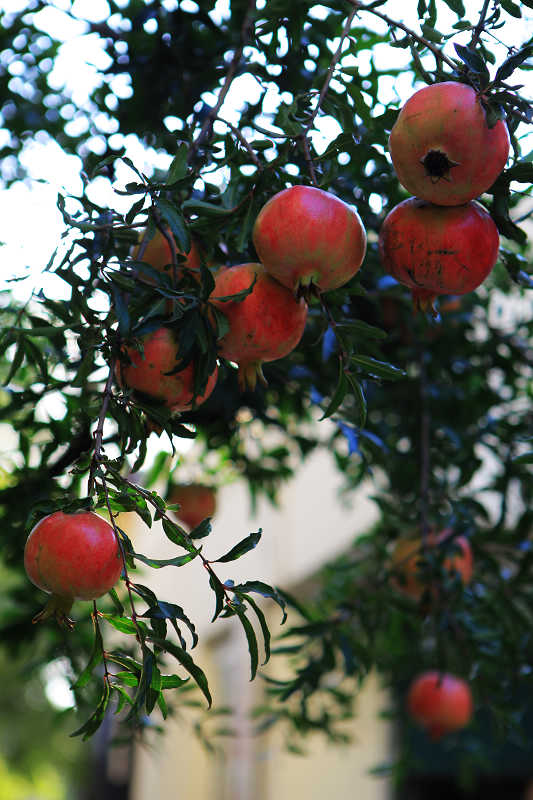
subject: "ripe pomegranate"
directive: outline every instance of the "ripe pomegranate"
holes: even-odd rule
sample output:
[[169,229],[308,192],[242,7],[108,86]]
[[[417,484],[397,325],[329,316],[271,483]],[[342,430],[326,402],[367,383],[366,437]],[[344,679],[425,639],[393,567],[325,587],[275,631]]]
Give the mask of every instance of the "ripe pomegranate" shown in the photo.
[[93,600],[109,591],[119,579],[123,565],[120,549],[112,526],[105,520],[93,512],[81,511],[69,514],[58,511],[45,517],[34,526],[27,539],[24,554],[24,564],[28,577],[39,588],[52,595],[45,609],[34,618],[34,622],[54,615],[61,623],[71,626],[68,615],[74,599]]
[[[247,386],[254,389],[258,377],[265,384],[261,367],[262,363],[285,357],[298,345],[305,327],[307,315],[307,305],[302,298],[297,300],[289,290],[266,272],[261,263],[246,263],[220,270],[215,277],[215,285],[211,299],[212,303],[226,315],[230,329],[219,342],[219,352],[225,358],[239,364],[239,383],[242,390]],[[251,286],[255,277],[254,289],[241,301],[224,302],[216,298],[235,294]]]
[[461,295],[472,291],[484,281],[496,263],[499,249],[499,235],[495,224],[486,210],[477,201],[455,207],[438,207],[417,198],[409,198],[394,207],[384,220],[379,237],[379,252],[384,268],[401,283],[411,288],[415,308],[432,308],[434,299],[440,294],[450,294]]
[[296,293],[312,285],[322,292],[340,287],[355,275],[363,262],[366,250],[366,233],[357,211],[333,195],[317,188],[299,185],[283,190],[272,197],[261,210],[256,220],[253,231],[253,242],[259,257],[268,273]]
[[427,730],[432,739],[436,740],[445,734],[459,729],[467,725],[472,715],[473,707],[471,692],[468,684],[463,680],[451,674],[434,671],[428,671],[418,676],[412,683],[408,691],[407,702],[408,711],[415,721]]
[[389,150],[398,179],[408,191],[426,201],[445,206],[460,205],[477,197],[491,186],[504,168],[509,154],[510,139],[506,124],[500,119],[493,128],[489,128],[480,95],[471,87],[458,82],[444,82],[425,87],[415,93],[402,108],[389,137]]
[[[421,538],[402,538],[397,542],[392,555],[392,567],[397,579],[394,580],[394,584],[398,590],[416,599],[421,597],[426,587],[423,582],[424,578],[420,571],[420,560],[424,555],[423,543]],[[443,560],[443,568],[451,574],[457,573],[464,585],[468,584],[471,580],[473,572],[473,558],[470,545],[466,537],[460,536],[453,539],[454,548],[459,548],[460,552],[454,552]],[[437,548],[443,545],[453,532],[447,529],[437,534],[431,532],[427,538],[427,548]]]
[[179,511],[174,512],[177,518],[191,529],[196,527],[205,519],[214,515],[216,508],[216,491],[211,487],[196,483],[188,484],[176,484],[171,487],[167,499],[169,503],[175,503],[180,505]]
[[[141,260],[161,272],[166,272],[172,276],[172,253],[169,243],[161,231],[158,229],[153,237],[147,244]],[[201,264],[200,255],[197,246],[193,240],[190,251],[186,255],[186,260],[178,264],[177,277],[179,277],[180,271],[187,270],[200,281],[200,268]],[[174,244],[175,254],[185,255],[177,246],[170,228],[166,227],[166,232]],[[132,251],[132,258],[137,260],[140,247],[140,243]],[[142,233],[140,238],[142,242]]]
[[176,366],[178,355],[178,345],[175,333],[168,327],[161,327],[143,338],[144,355],[133,347],[128,348],[126,352],[132,363],[129,365],[119,364],[119,380],[121,384],[162,401],[173,411],[190,410],[193,406],[193,399],[196,406],[204,402],[210,395],[215,387],[218,371],[217,366],[209,377],[204,391],[201,396],[194,397],[194,381],[195,369],[192,362],[181,371],[170,374]]

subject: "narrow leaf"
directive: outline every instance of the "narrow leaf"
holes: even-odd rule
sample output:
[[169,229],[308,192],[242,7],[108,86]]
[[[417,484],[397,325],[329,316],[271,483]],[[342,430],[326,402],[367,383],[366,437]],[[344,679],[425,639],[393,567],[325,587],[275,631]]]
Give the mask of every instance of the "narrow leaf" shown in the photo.
[[218,563],[224,563],[233,561],[255,548],[261,538],[262,532],[260,528],[257,532],[249,534],[246,538],[242,540],[223,556],[214,561]]
[[194,679],[204,695],[208,703],[209,709],[212,704],[212,698],[209,689],[207,678],[202,669],[196,664],[188,653],[177,645],[171,642],[157,639],[155,637],[150,639],[154,644],[175,657],[178,661]]
[[247,617],[244,608],[237,609],[237,615],[244,629],[246,635],[250,657],[251,676],[250,680],[254,679],[256,675],[258,666],[258,650],[257,639],[253,627]]

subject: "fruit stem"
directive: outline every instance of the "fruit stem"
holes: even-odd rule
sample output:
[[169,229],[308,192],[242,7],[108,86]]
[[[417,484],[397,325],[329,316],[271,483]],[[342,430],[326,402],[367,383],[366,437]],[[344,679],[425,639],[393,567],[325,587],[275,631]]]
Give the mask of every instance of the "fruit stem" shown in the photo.
[[52,594],[48,600],[45,606],[38,614],[33,617],[32,622],[34,624],[42,622],[52,617],[54,617],[59,625],[69,630],[73,629],[75,624],[73,619],[68,616],[73,604],[73,598],[65,597],[56,594]]

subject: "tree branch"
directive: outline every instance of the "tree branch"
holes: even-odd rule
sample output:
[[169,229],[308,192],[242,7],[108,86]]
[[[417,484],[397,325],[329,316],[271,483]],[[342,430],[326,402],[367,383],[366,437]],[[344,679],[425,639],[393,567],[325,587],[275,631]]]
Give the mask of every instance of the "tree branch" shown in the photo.
[[403,23],[392,19],[387,15],[377,9],[366,6],[357,0],[347,0],[355,7],[357,11],[365,11],[378,17],[387,23],[391,27],[402,29],[408,35],[417,41],[422,44],[434,54],[436,58],[449,66],[455,71],[458,65],[451,59],[446,56],[438,46],[412,30]]

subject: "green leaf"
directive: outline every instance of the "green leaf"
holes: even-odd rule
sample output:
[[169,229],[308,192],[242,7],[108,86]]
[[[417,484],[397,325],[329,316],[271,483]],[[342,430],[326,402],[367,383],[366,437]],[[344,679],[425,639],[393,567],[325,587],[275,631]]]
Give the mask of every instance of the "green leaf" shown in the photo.
[[111,614],[101,613],[101,616],[109,622],[114,628],[122,633],[136,635],[138,631],[137,627],[131,619],[124,617],[119,617]]
[[264,614],[252,597],[243,594],[242,596],[255,612],[258,618],[264,638],[265,658],[262,665],[264,665],[269,661],[271,652],[270,647],[271,634]]
[[387,362],[383,362],[372,357],[361,355],[352,355],[349,360],[356,365],[364,369],[369,373],[379,377],[394,380],[405,378],[407,374],[405,371]]
[[162,216],[169,225],[178,246],[181,251],[185,253],[189,252],[191,248],[191,238],[184,218],[180,211],[172,204],[164,198],[160,196],[155,201],[158,208]]
[[331,416],[339,408],[343,401],[347,392],[348,386],[343,366],[341,362],[339,362],[339,371],[337,385],[334,393],[331,399],[319,421],[321,421]]
[[188,653],[177,645],[167,640],[163,641],[154,637],[148,637],[155,645],[175,657],[184,668],[192,677],[200,688],[206,699],[210,708],[212,704],[212,698],[209,689],[207,678],[202,669],[196,664]]
[[471,71],[477,74],[487,74],[488,70],[485,62],[479,53],[463,45],[455,44],[454,47],[459,57],[467,66]]
[[134,558],[153,568],[158,569],[168,566],[173,566],[180,567],[192,561],[198,554],[198,552],[191,553],[188,553],[182,556],[169,559],[156,559],[136,553],[132,554]]
[[336,328],[350,331],[360,336],[365,339],[371,339],[382,340],[386,339],[388,335],[386,331],[373,325],[371,325],[361,320],[351,320],[349,321],[341,321],[336,324]]
[[466,11],[462,0],[444,0],[445,4],[455,13],[460,17],[464,18],[466,15]]
[[274,600],[281,609],[283,613],[282,625],[284,623],[287,617],[285,600],[281,593],[271,586],[261,581],[255,580],[239,584],[232,587],[235,592],[246,594],[251,592],[259,594],[264,597]]
[[516,18],[521,18],[521,11],[520,6],[513,2],[513,0],[500,0],[500,3],[503,9],[512,16]]
[[2,385],[7,386],[18,371],[24,359],[25,354],[24,339],[20,334],[17,338],[17,343],[15,353],[8,373]]
[[103,720],[109,701],[111,693],[111,689],[109,683],[106,681],[104,685],[103,693],[98,705],[94,712],[82,726],[69,735],[73,737],[82,735],[84,741],[91,737],[94,732],[99,728]]
[[211,518],[205,518],[201,523],[191,530],[189,534],[190,538],[194,540],[207,537],[212,531]]
[[197,214],[202,217],[209,216],[227,216],[235,212],[233,209],[229,209],[214,205],[204,201],[193,199],[185,201],[181,207],[186,210]]
[[250,658],[251,676],[250,680],[254,679],[256,675],[258,666],[258,650],[257,639],[253,627],[247,617],[244,609],[242,606],[236,610],[237,615],[244,629],[247,641]]
[[75,682],[71,687],[74,690],[80,689],[87,685],[91,678],[94,668],[102,661],[104,648],[102,636],[93,614],[93,624],[94,640],[92,652],[88,662],[86,666]]
[[517,457],[513,458],[513,463],[526,464],[533,463],[533,450],[528,452],[524,453]]
[[423,23],[421,27],[422,32],[425,38],[431,42],[439,44],[442,42],[443,34],[438,31],[433,27],[427,24]]
[[505,60],[500,66],[496,72],[494,82],[506,80],[513,72],[517,68],[528,58],[533,54],[533,46],[528,45]]
[[211,622],[215,621],[218,616],[220,615],[224,608],[225,598],[225,591],[223,585],[214,573],[210,572],[209,583],[215,594],[215,610]]
[[122,671],[115,674],[115,678],[119,680],[123,684],[130,687],[137,687],[139,682],[138,676],[131,673],[127,671]]
[[162,523],[163,529],[165,534],[170,541],[191,553],[197,554],[196,549],[187,534],[182,527],[166,518],[162,518]]
[[249,534],[246,538],[242,540],[223,556],[215,560],[216,563],[224,563],[236,560],[256,547],[261,538],[262,532],[260,528],[257,532]]
[[351,387],[356,407],[356,419],[355,421],[358,427],[362,428],[366,425],[367,411],[367,403],[363,388],[361,384],[354,375],[347,373],[346,378]]
[[167,177],[166,182],[169,186],[182,179],[186,175],[187,169],[187,161],[189,149],[185,143],[181,143],[178,148],[175,156],[170,166]]
[[189,682],[190,678],[183,679],[176,675],[161,675],[161,689],[167,689],[180,688]]
[[192,647],[194,648],[198,642],[198,637],[196,633],[195,626],[185,613],[182,607],[175,604],[162,601],[158,601],[156,605],[150,607],[140,616],[155,619],[178,619],[186,624],[191,633],[193,642]]

